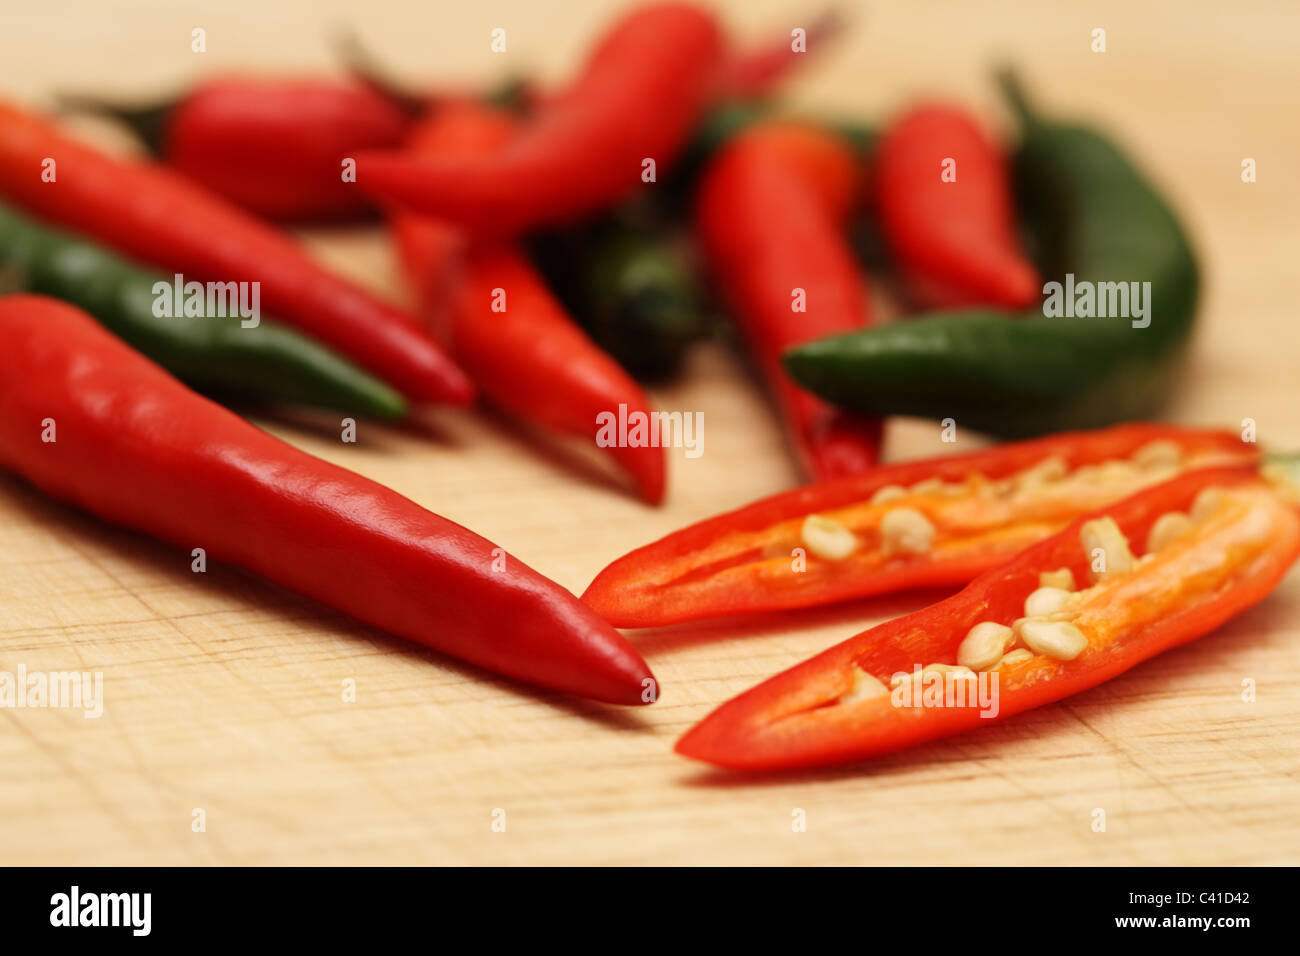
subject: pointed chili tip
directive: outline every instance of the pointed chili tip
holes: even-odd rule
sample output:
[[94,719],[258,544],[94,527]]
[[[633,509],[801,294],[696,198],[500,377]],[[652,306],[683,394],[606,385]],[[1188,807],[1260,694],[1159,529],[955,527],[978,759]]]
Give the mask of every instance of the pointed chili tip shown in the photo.
[[718,746],[717,734],[713,730],[711,717],[707,717],[686,732],[674,745],[674,751],[688,758],[726,767],[727,761],[721,751],[726,749]]
[[448,363],[441,373],[440,379],[436,382],[431,390],[431,400],[456,406],[470,406],[477,400],[477,388],[471,379],[457,366]]
[[1027,308],[1039,300],[1041,287],[1038,273],[1027,263],[1021,260],[1016,260],[1008,265],[1004,273],[1007,299],[1014,308]]
[[606,567],[590,582],[585,590],[580,596],[580,600],[609,623],[604,612],[611,610],[611,602],[607,600],[607,595],[610,590],[603,582],[610,567]]
[[664,457],[662,449],[651,449],[657,454],[645,460],[645,467],[633,473],[639,495],[643,501],[653,506],[660,505],[663,501],[665,493],[665,478]]
[[642,706],[655,703],[660,697],[660,687],[657,679],[643,659],[629,644],[625,653],[610,661],[612,666],[606,674],[597,678],[604,687],[590,696],[608,703],[626,706]]

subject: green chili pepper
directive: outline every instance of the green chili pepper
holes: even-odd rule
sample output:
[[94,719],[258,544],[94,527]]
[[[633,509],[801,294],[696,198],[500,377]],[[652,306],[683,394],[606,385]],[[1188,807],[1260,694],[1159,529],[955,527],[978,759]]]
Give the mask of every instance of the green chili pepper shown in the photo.
[[[1193,324],[1198,294],[1198,269],[1189,243],[1170,208],[1110,140],[1086,127],[1045,122],[1034,115],[1011,76],[1001,80],[1023,123],[1023,137],[1013,161],[1018,197],[1037,245],[1043,277],[1074,287],[1074,304],[1085,306],[1085,290],[1093,290],[1092,317],[1048,314],[1067,297],[1046,284],[1044,305],[1026,314],[977,309],[949,312],[807,344],[786,354],[786,368],[799,383],[832,402],[863,412],[955,419],[959,424],[1001,435],[1022,436],[1151,416],[1171,390]],[[1098,303],[1104,299],[1108,312],[1122,311],[1127,292],[1129,317],[1098,317]],[[1141,310],[1132,297],[1132,282],[1138,282]]]
[[0,285],[5,292],[26,291],[50,295],[81,307],[123,340],[182,379],[201,388],[232,391],[252,397],[314,405],[356,414],[385,418],[400,418],[407,409],[400,394],[322,345],[285,326],[262,318],[256,326],[244,327],[238,317],[156,316],[154,284],[167,279],[133,264],[100,247],[66,233],[47,228],[0,204]]

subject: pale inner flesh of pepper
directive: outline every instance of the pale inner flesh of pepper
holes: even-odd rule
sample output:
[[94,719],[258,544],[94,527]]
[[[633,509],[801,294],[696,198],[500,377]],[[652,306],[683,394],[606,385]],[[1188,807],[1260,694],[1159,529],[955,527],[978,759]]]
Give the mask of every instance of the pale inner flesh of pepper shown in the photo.
[[[1153,526],[1177,527],[1178,533],[1149,534],[1160,545],[1121,569],[1095,570],[1092,545],[1122,533],[1110,519],[1101,536],[1086,523],[1080,535],[1080,549],[1093,571],[1096,582],[1078,592],[1048,585],[1026,595],[1025,616],[1006,621],[975,622],[958,648],[956,662],[933,662],[922,665],[922,673],[941,672],[946,680],[975,678],[979,671],[992,670],[1019,684],[1051,678],[1061,667],[1108,652],[1117,641],[1186,607],[1197,597],[1219,591],[1267,549],[1277,521],[1291,520],[1288,505],[1272,491],[1260,485],[1232,487],[1209,487],[1199,494],[1184,522],[1164,519],[1183,512],[1170,512],[1157,519]],[[857,693],[839,698],[842,704],[887,694],[886,685],[899,683],[899,675],[869,675],[875,683],[856,680]],[[1065,574],[1047,572],[1053,585],[1066,584]],[[1067,594],[1043,601],[1044,590]],[[1124,539],[1113,544],[1127,552],[1131,543]],[[862,689],[879,685],[882,689],[868,696]]]
[[1160,438],[1136,449],[1130,456],[1071,468],[1063,457],[1052,455],[1019,472],[996,480],[975,472],[957,483],[930,477],[907,488],[893,485],[878,489],[870,500],[795,518],[759,530],[728,533],[679,561],[659,584],[688,584],[734,573],[755,572],[775,585],[791,577],[792,557],[801,557],[800,574],[815,576],[845,564],[846,575],[901,562],[941,560],[989,547],[1018,549],[1062,529],[1079,514],[1100,509],[1188,470],[1231,460],[1219,451],[1185,455],[1176,443]]

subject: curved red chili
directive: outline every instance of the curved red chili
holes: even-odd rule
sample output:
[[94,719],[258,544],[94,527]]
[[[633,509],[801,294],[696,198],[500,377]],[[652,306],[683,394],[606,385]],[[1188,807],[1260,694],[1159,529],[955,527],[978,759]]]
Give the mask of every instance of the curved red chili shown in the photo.
[[874,192],[881,231],[913,302],[924,308],[952,308],[980,305],[1022,308],[1037,300],[1041,284],[1036,272],[1019,247],[1007,159],[965,112],[946,105],[928,105],[913,109],[896,120],[882,134],[873,155]]
[[813,478],[828,479],[860,471],[875,464],[879,445],[880,421],[842,413],[793,383],[781,367],[781,355],[791,347],[838,332],[858,329],[868,323],[866,283],[845,237],[845,223],[856,194],[857,165],[851,148],[832,133],[796,123],[770,122],[749,127],[724,147],[703,172],[696,200],[695,221],[702,246],[732,312],[777,399],[802,466]]
[[415,158],[403,154],[367,153],[358,158],[358,185],[376,198],[455,223],[478,234],[510,235],[535,227],[568,221],[603,208],[639,187],[647,160],[655,161],[657,176],[680,152],[708,101],[723,39],[713,15],[690,5],[664,3],[643,7],[622,18],[599,43],[579,77],[567,91],[542,103],[529,123],[504,148],[489,155]]
[[845,763],[973,729],[1093,687],[1166,650],[1205,635],[1269,594],[1300,554],[1300,518],[1293,489],[1260,481],[1252,468],[1194,470],[1086,517],[978,578],[954,597],[868,630],[763,683],[720,707],[677,742],[679,753],[734,769],[767,770]]
[[381,485],[298,450],[193,393],[72,306],[34,295],[0,298],[0,463],[58,499],[78,505],[106,520],[154,535],[186,549],[204,548],[209,558],[238,565],[382,629],[509,677],[615,704],[650,703],[653,680],[643,660],[627,641],[565,590],[479,536]]
[[[443,339],[489,400],[525,420],[593,441],[597,433],[597,416],[606,412],[618,415],[621,405],[630,413],[650,414],[650,404],[642,388],[574,322],[547,288],[541,275],[512,243],[469,248],[456,263],[461,234],[456,229],[414,214],[397,212],[392,219],[406,273],[431,321],[443,323]],[[469,155],[490,151],[510,136],[515,124],[506,115],[471,102],[445,105],[413,129],[408,148],[421,156]],[[664,452],[662,447],[613,445],[605,449],[632,477],[642,498],[651,503],[661,502],[664,489]]]
[[415,318],[317,264],[287,235],[161,166],[111,158],[67,137],[46,120],[0,102],[0,193],[41,217],[97,239],[138,260],[183,274],[186,281],[259,282],[261,305],[275,316],[333,347],[388,382],[412,400],[466,403],[472,400],[474,387]]

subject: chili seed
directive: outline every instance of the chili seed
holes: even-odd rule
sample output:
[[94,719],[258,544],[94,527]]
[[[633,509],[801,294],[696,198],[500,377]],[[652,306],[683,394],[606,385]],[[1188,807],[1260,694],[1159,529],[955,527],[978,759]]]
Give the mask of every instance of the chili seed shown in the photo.
[[1069,568],[1063,567],[1054,571],[1040,572],[1039,581],[1040,587],[1051,587],[1058,588],[1068,591],[1073,591],[1075,587],[1075,580],[1073,574]]
[[1031,651],[1059,660],[1074,660],[1088,645],[1087,639],[1080,629],[1069,622],[1027,620],[1020,626],[1020,636]]
[[1190,517],[1193,522],[1201,522],[1212,516],[1218,510],[1224,499],[1223,489],[1216,487],[1208,487],[1199,492],[1194,500],[1190,510]]
[[1037,588],[1026,599],[1024,605],[1024,612],[1026,617],[1043,617],[1054,613],[1064,607],[1068,601],[1071,592],[1064,589],[1050,586]]
[[1037,463],[1028,469],[1014,476],[1016,485],[1021,487],[1036,485],[1064,478],[1069,472],[1069,465],[1065,458],[1059,455],[1052,455]]
[[1153,524],[1148,535],[1146,551],[1148,555],[1161,550],[1166,546],[1192,529],[1193,525],[1192,519],[1182,512],[1172,511],[1160,516]]
[[1140,447],[1132,453],[1131,458],[1135,463],[1144,468],[1178,466],[1182,460],[1182,452],[1177,443],[1167,439],[1156,439]]
[[881,505],[907,496],[908,492],[903,486],[896,485],[887,485],[877,490],[872,496],[869,503],[872,505]]
[[1034,656],[1033,652],[1025,648],[1017,648],[1004,655],[998,662],[996,667],[1011,666],[1032,659]]
[[1117,483],[1130,481],[1137,476],[1138,469],[1132,462],[1121,460],[1111,460],[1103,463],[1100,467],[1100,474],[1104,482]]
[[1127,539],[1112,517],[1108,516],[1086,522],[1080,530],[1080,540],[1092,568],[1094,552],[1100,548],[1104,557],[1104,570],[1093,570],[1094,576],[1098,578],[1131,570],[1135,562]]
[[935,530],[930,521],[919,511],[913,508],[901,507],[887,512],[881,520],[880,528],[885,550],[892,553],[917,554],[926,554],[932,546]]
[[1004,652],[1014,638],[1011,628],[997,622],[985,621],[976,624],[970,629],[958,648],[957,659],[959,664],[977,671],[986,669],[1000,660]]
[[[920,675],[922,679],[926,673],[952,674],[963,678],[967,675],[974,677],[974,672],[971,668],[964,665],[952,665],[940,663],[930,663],[922,666]],[[891,686],[896,687],[916,677],[915,671],[910,671],[900,675],[896,674],[891,679]]]
[[807,547],[815,556],[828,561],[841,561],[851,555],[858,547],[858,539],[848,527],[833,519],[819,515],[813,514],[806,517],[801,527],[801,538]]
[[855,669],[853,684],[850,690],[838,699],[841,704],[855,702],[889,694],[889,689],[875,676],[860,669]]

